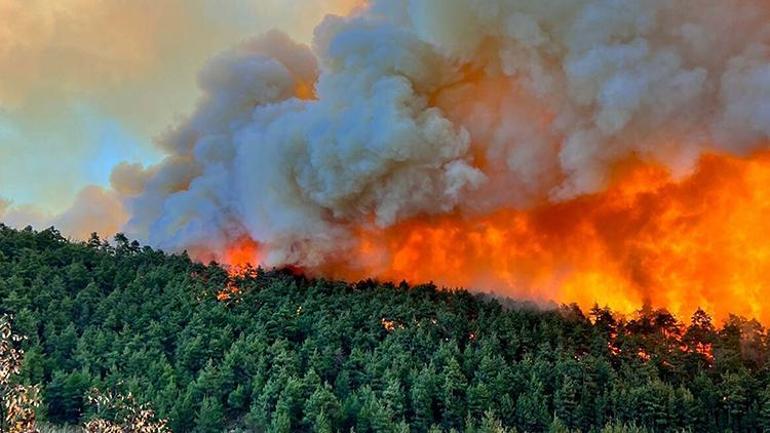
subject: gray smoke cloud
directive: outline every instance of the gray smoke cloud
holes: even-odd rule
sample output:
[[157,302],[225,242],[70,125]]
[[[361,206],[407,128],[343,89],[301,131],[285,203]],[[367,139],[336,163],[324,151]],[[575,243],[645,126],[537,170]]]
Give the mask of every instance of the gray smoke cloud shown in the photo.
[[[276,31],[245,43],[213,59],[200,74],[201,101],[193,113],[159,140],[169,156],[155,167],[120,165],[112,175],[113,189],[121,196],[130,216],[126,233],[164,249],[222,251],[229,243],[246,236],[262,244],[265,263],[316,266],[349,247],[354,230],[384,228],[416,216],[454,212],[476,214],[503,208],[522,208],[547,201],[560,201],[603,190],[613,167],[630,158],[663,164],[679,175],[687,175],[703,152],[718,151],[741,155],[767,147],[770,130],[770,3],[756,0],[376,0],[352,17],[327,17],[316,29],[313,47],[298,44]],[[314,89],[314,98],[303,99],[308,89]]]

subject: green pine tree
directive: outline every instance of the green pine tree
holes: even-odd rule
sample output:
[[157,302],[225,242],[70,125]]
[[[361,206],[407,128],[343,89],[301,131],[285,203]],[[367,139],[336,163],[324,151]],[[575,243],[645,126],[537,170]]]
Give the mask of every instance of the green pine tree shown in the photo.
[[221,402],[216,398],[206,396],[203,400],[196,416],[196,424],[195,433],[220,433],[223,431],[224,421],[224,411]]

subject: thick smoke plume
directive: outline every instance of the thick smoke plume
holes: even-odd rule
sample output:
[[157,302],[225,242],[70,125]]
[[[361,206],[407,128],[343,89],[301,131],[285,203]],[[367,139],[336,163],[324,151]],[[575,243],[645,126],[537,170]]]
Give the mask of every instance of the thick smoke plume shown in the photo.
[[[257,245],[253,260],[269,265],[298,265],[313,271],[352,275],[388,275],[393,263],[421,259],[421,254],[394,257],[391,242],[447,248],[445,263],[468,264],[451,257],[466,254],[467,234],[528,254],[503,265],[507,274],[489,279],[488,289],[504,283],[516,287],[542,280],[518,277],[528,258],[549,258],[549,274],[564,276],[592,259],[591,265],[624,256],[611,273],[636,288],[654,283],[639,270],[652,263],[625,253],[623,239],[651,219],[622,213],[623,206],[580,201],[607,191],[634,167],[655,167],[631,193],[628,187],[612,196],[631,207],[630,194],[689,179],[705,154],[731,155],[743,158],[767,148],[770,125],[770,2],[750,0],[374,0],[350,17],[327,17],[316,29],[312,48],[296,43],[277,31],[247,42],[213,59],[200,74],[201,100],[195,111],[160,140],[169,157],[155,167],[120,165],[112,175],[113,189],[122,197],[130,216],[126,232],[163,249],[191,251],[200,257],[226,260],[229,249],[248,243]],[[611,209],[599,222],[627,230],[581,236],[594,207]],[[435,223],[458,241],[450,245],[428,242],[420,230]],[[478,228],[480,224],[519,234],[501,239]],[[571,228],[570,235],[551,228],[546,237],[539,230],[557,221]],[[579,253],[589,238],[597,243],[600,253]],[[680,212],[688,190],[672,192]],[[579,243],[561,249],[558,238]],[[648,206],[651,215],[669,206]],[[545,213],[522,214],[546,207]],[[708,209],[698,202],[698,213]]]
[[630,158],[662,164],[681,175],[688,173],[704,151],[722,151],[744,154],[765,146],[770,129],[770,7],[765,2],[737,0],[595,0],[573,1],[390,0],[372,2],[368,9],[350,18],[329,17],[317,27],[313,50],[275,32],[246,43],[212,60],[199,76],[203,97],[191,117],[168,133],[161,143],[171,156],[145,173],[136,167],[120,167],[115,173],[119,190],[131,194],[129,232],[163,248],[223,251],[229,243],[248,236],[263,246],[267,264],[318,265],[330,255],[346,251],[353,230],[391,226],[414,216],[455,212],[484,213],[501,208],[524,208],[547,200],[558,201],[605,189],[614,167]]

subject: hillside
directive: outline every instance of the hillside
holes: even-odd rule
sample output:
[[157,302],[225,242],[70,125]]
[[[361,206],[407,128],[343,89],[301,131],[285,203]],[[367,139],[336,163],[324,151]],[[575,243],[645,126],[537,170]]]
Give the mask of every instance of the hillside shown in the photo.
[[684,326],[664,311],[647,310],[625,320],[600,307],[584,313],[572,305],[545,312],[512,302],[502,303],[463,291],[443,291],[431,285],[384,284],[368,281],[353,284],[304,278],[285,271],[248,270],[235,277],[219,266],[197,264],[184,255],[168,255],[117,236],[112,246],[94,237],[87,243],[69,242],[56,231],[13,230],[0,224],[0,312],[14,313],[16,332],[28,335],[22,380],[43,385],[42,419],[57,425],[77,423],[91,416],[82,396],[91,387],[131,391],[141,402],[149,402],[176,432],[220,433],[224,427],[257,432],[413,432],[570,431],[633,431],[754,432],[770,427],[770,380],[766,331],[757,323],[734,317],[717,330],[702,311]]

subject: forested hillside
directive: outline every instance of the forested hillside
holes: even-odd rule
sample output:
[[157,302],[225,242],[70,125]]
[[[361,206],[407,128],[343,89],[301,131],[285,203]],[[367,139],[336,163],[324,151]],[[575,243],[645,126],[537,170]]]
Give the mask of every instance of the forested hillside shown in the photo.
[[82,397],[90,387],[133,393],[140,402],[149,402],[176,432],[215,433],[227,428],[255,432],[424,432],[429,431],[502,432],[635,431],[757,432],[770,427],[770,381],[766,332],[758,323],[733,317],[718,330],[701,311],[684,325],[663,311],[645,311],[624,320],[599,307],[585,313],[570,306],[544,312],[508,301],[503,303],[462,291],[443,291],[429,285],[415,286],[363,282],[354,284],[309,279],[284,271],[247,270],[235,277],[219,266],[197,264],[184,255],[168,255],[117,236],[111,246],[95,237],[85,243],[68,242],[55,231],[14,230],[0,224],[0,312],[15,314],[14,331],[26,335],[23,381],[43,385],[43,404],[40,417],[54,424],[79,423],[92,414]]

